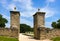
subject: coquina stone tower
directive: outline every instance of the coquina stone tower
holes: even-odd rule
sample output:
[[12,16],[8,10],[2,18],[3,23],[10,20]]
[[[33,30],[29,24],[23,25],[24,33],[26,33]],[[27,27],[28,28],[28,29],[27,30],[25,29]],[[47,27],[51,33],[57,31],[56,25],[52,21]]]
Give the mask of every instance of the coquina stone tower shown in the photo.
[[14,11],[10,11],[10,15],[11,19],[9,20],[11,20],[10,25],[11,23],[11,27],[9,28],[13,29],[17,29],[19,33],[20,31],[20,12],[18,11],[16,11],[16,8],[13,9],[15,9]]
[[33,15],[34,19],[34,38],[40,39],[41,32],[40,31],[40,27],[41,29],[43,25],[44,27],[45,19],[45,12],[38,12],[40,11],[37,12]]
[[11,28],[14,28],[19,29],[20,27],[20,12],[18,11],[10,11],[11,23]]

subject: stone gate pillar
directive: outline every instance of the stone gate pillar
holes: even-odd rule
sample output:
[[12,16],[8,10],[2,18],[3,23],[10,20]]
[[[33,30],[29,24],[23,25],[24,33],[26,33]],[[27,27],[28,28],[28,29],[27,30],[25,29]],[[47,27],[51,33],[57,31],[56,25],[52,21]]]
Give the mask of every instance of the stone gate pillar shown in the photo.
[[[11,27],[10,27],[12,30],[16,29],[18,33],[13,33],[16,34],[18,38],[20,31],[20,12],[15,10],[14,11],[10,11],[10,15],[11,19],[10,17],[10,23]],[[16,9],[16,8],[15,7],[15,9]]]
[[33,15],[34,19],[34,38],[40,39],[40,34],[43,32],[40,32],[39,28],[41,28],[41,26],[44,26],[45,20],[45,12],[38,12],[40,11],[37,12]]

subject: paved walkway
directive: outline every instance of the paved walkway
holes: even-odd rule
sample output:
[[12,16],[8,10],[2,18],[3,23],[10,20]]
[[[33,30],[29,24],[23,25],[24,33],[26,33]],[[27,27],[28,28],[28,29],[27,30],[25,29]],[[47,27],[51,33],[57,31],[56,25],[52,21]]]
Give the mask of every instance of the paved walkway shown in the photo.
[[19,41],[52,41],[48,39],[44,40],[37,40],[32,38],[32,37],[21,34],[19,36]]

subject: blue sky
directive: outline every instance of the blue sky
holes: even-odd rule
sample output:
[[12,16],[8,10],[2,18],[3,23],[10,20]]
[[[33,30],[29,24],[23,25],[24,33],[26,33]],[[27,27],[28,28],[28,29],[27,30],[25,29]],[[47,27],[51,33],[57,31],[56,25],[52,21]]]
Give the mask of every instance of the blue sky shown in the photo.
[[18,8],[15,10],[20,11],[20,16],[21,14],[20,19],[20,23],[23,23],[31,26],[32,28],[33,26],[33,16],[37,11],[38,8],[40,8],[40,11],[45,12],[46,12],[45,19],[45,25],[46,27],[50,27],[51,29],[51,23],[54,21],[58,21],[56,20],[60,19],[60,0],[0,0],[0,14],[2,14],[4,18],[5,18],[9,21],[6,25],[6,27],[10,27],[10,11],[15,9],[14,8],[14,7]]

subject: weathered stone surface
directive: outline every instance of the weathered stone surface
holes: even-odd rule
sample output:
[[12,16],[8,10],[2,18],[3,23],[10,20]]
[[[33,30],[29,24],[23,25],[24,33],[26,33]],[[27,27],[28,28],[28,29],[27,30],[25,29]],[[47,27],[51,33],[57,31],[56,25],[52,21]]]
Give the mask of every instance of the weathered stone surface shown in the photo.
[[[11,19],[10,18],[11,22],[11,27],[9,27],[13,30],[12,31],[11,33],[15,34],[13,35],[14,37],[17,33],[17,36],[15,36],[19,38],[20,28],[20,12],[18,11],[10,11],[10,15]],[[14,33],[14,31],[15,31],[15,32]]]
[[33,14],[34,20],[34,37],[38,39],[41,37],[41,31],[38,30],[39,26],[40,28],[42,24],[44,27],[45,20],[44,22],[45,18],[45,12],[36,12],[34,16]]
[[11,20],[10,18],[11,22],[11,28],[14,28],[19,29],[20,27],[20,13],[17,11],[10,11]]

